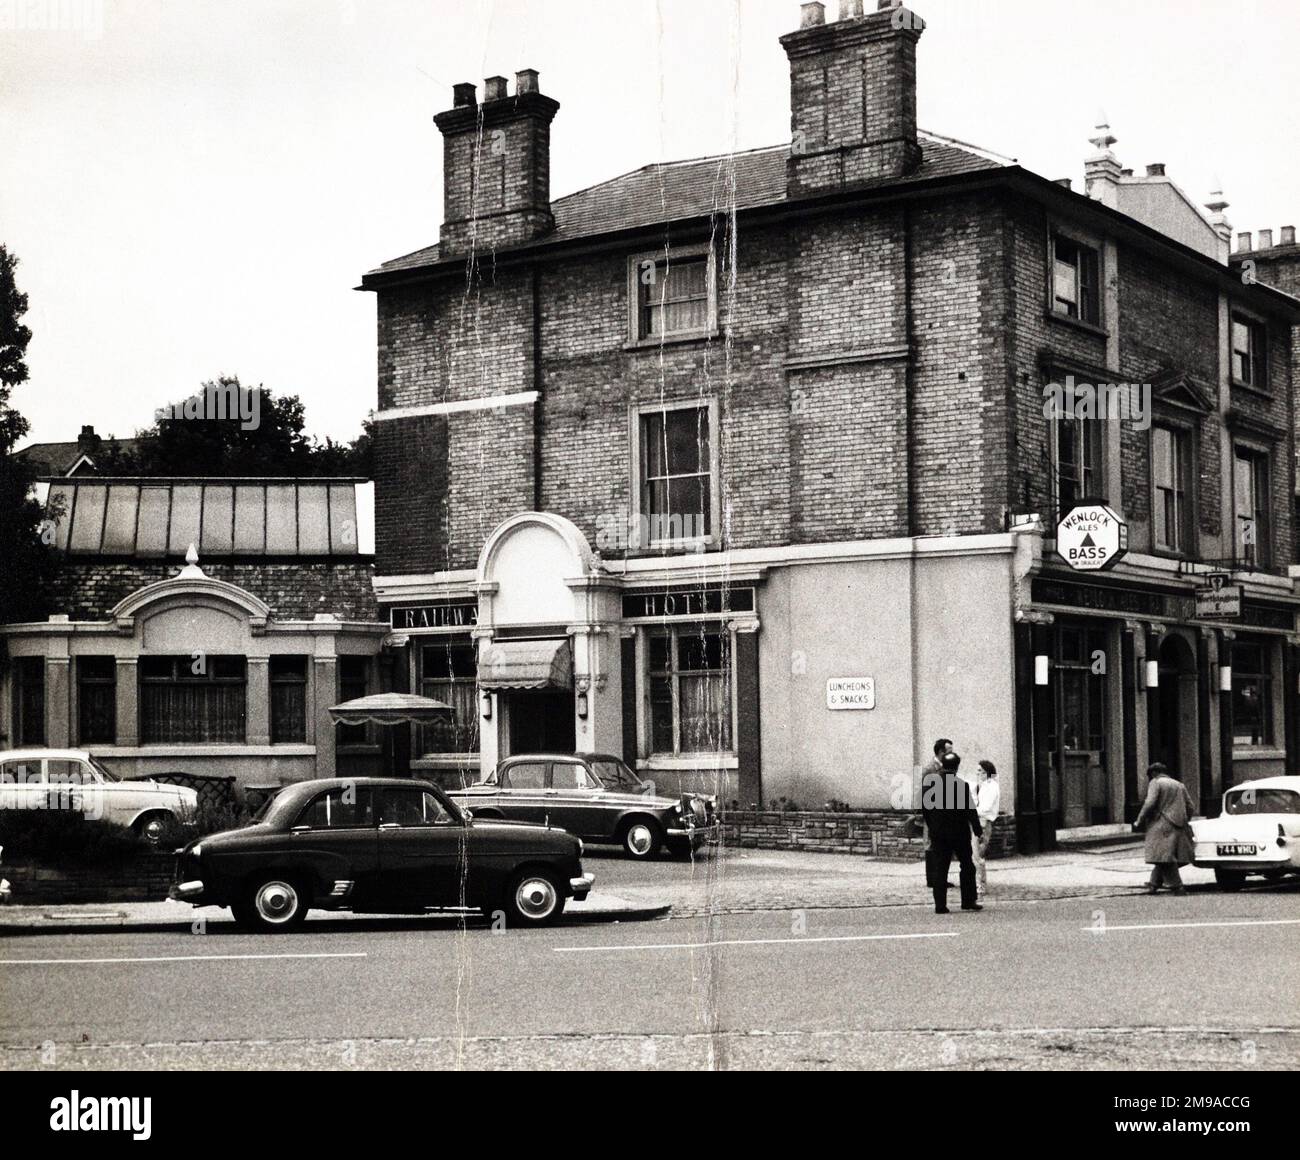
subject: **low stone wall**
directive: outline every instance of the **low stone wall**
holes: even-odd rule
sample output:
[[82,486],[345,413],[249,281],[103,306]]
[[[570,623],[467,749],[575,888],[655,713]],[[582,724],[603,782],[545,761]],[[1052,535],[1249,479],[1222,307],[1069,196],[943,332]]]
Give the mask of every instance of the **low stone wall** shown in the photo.
[[10,885],[9,903],[15,905],[93,904],[123,902],[144,902],[165,900],[172,881],[175,863],[175,854],[149,852],[119,863],[97,866],[51,868],[31,865],[0,865],[0,878],[7,879]]
[[[847,813],[778,811],[727,811],[722,819],[725,845],[733,847],[847,854],[908,862],[925,860],[926,841],[922,838],[910,838],[904,832],[904,826],[913,811],[871,810]],[[998,818],[989,855],[990,859],[1012,856],[1015,852],[1015,827],[1013,817]]]

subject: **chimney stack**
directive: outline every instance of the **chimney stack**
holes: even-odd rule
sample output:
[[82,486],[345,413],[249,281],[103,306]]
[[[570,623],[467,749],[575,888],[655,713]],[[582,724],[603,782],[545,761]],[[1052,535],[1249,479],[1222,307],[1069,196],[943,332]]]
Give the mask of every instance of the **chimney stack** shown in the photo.
[[1147,165],[1147,177],[1162,177],[1166,176],[1166,167],[1165,163],[1155,163]]
[[1211,214],[1210,223],[1218,239],[1218,257],[1225,265],[1230,257],[1232,238],[1232,226],[1225,212],[1230,204],[1225,197],[1220,183],[1216,185],[1205,207]]
[[807,3],[801,8],[801,29],[780,39],[791,66],[792,142],[787,184],[791,197],[824,193],[880,179],[904,176],[921,165],[916,116],[916,44],[926,24],[897,0],[878,0],[877,10],[864,15],[862,0],[841,0],[838,21],[827,25],[823,3]]
[[1271,249],[1273,246],[1273,232],[1271,228],[1259,231],[1258,249],[1263,250]]
[[1239,232],[1238,237],[1237,252],[1241,253],[1246,252],[1250,252],[1253,248],[1252,242],[1253,236],[1251,232]]
[[1281,230],[1280,246],[1294,246],[1296,243],[1296,226],[1283,226]]
[[1118,139],[1113,135],[1103,113],[1096,128],[1096,134],[1090,141],[1097,151],[1085,162],[1085,190],[1088,197],[1101,202],[1111,208],[1118,208],[1118,190],[1123,171],[1111,147]]
[[483,105],[477,105],[475,85],[461,84],[454,87],[454,107],[433,118],[444,138],[444,216],[440,243],[442,256],[521,245],[541,237],[555,228],[550,203],[550,127],[560,105],[541,93],[536,70],[518,72],[516,94],[511,98],[507,78],[496,76],[486,79]]

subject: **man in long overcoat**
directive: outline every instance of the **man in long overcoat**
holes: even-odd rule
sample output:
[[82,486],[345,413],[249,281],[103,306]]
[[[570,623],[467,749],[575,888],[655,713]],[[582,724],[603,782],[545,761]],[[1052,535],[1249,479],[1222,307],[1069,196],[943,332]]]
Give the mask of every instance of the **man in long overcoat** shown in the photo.
[[1145,802],[1133,826],[1135,831],[1145,828],[1145,859],[1153,868],[1147,890],[1151,894],[1156,894],[1162,885],[1168,885],[1174,894],[1186,894],[1179,870],[1180,866],[1190,864],[1194,857],[1194,843],[1190,823],[1195,807],[1185,786],[1161,763],[1154,763],[1148,770],[1149,783]]
[[960,755],[950,752],[941,758],[941,773],[927,774],[923,782],[922,807],[931,846],[932,868],[930,882],[937,914],[949,913],[946,898],[946,882],[952,859],[956,857],[960,864],[961,909],[971,911],[983,910],[977,901],[977,883],[971,845],[972,837],[978,838],[982,833],[970,786],[957,776],[961,761]]

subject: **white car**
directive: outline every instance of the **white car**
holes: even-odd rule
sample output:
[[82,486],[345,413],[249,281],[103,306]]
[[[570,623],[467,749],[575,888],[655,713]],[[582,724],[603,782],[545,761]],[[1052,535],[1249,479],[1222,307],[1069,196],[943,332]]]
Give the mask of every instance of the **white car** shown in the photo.
[[1300,872],[1300,776],[1280,776],[1243,783],[1224,793],[1222,815],[1217,818],[1192,821],[1195,844],[1194,864],[1198,867],[1213,869],[1218,883],[1228,889],[1240,889],[1249,874],[1260,874],[1275,879]]
[[124,781],[84,750],[27,749],[0,752],[0,809],[72,809],[85,815],[88,819],[109,821],[132,828],[140,838],[157,845],[173,822],[183,824],[194,819],[198,807],[196,790],[146,780]]

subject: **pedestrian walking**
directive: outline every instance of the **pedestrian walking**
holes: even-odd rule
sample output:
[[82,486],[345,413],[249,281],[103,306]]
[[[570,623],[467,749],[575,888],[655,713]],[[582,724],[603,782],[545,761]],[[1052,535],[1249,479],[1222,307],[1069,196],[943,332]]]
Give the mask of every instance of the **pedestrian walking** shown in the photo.
[[[933,748],[934,757],[924,769],[922,777],[922,796],[924,800],[926,784],[929,780],[942,777],[942,760],[945,755],[954,752],[954,744],[951,739],[941,738],[935,741]],[[946,889],[952,889],[952,883],[947,881],[946,874],[936,881],[934,870],[933,844],[928,831],[928,825],[923,825],[923,837],[927,840],[926,860],[926,883],[928,888],[932,889],[939,884],[943,884]]]
[[982,901],[987,893],[987,859],[995,825],[1000,813],[1000,789],[996,767],[991,761],[980,760],[980,779],[975,788],[977,815],[979,819],[982,833],[975,845],[975,860],[977,869],[978,897]]
[[932,889],[936,914],[949,914],[946,898],[946,880],[954,856],[960,863],[961,906],[963,910],[976,911],[983,909],[977,901],[977,879],[972,854],[971,839],[981,837],[982,830],[974,805],[970,786],[957,776],[962,758],[954,752],[949,752],[942,758],[940,775],[926,777],[923,792],[922,809],[930,836],[932,857]]
[[1146,892],[1155,895],[1164,884],[1176,895],[1186,894],[1179,868],[1192,862],[1194,857],[1194,842],[1190,822],[1195,808],[1189,793],[1179,778],[1162,763],[1154,763],[1148,769],[1149,783],[1145,802],[1132,828],[1136,832],[1145,828],[1145,861],[1153,866]]

